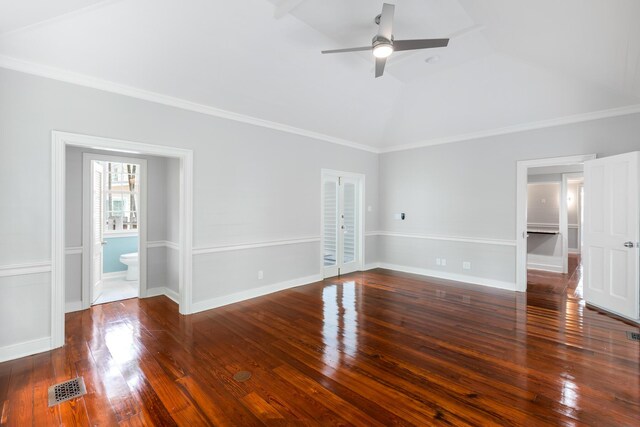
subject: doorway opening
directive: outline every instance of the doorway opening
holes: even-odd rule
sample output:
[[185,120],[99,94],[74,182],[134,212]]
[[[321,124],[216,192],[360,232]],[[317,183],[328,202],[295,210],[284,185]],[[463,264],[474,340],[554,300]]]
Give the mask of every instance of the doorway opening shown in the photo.
[[[52,193],[51,216],[52,231],[51,236],[52,247],[51,288],[51,349],[63,346],[65,342],[65,307],[67,288],[76,278],[67,275],[67,271],[76,271],[78,263],[67,259],[66,243],[81,240],[82,247],[70,247],[70,254],[81,254],[84,261],[89,259],[89,246],[87,233],[83,231],[81,238],[72,232],[73,225],[81,223],[74,210],[67,212],[67,195],[68,185],[82,193],[90,180],[84,176],[80,179],[67,176],[66,148],[74,148],[84,151],[96,150],[135,156],[153,156],[170,159],[174,167],[177,187],[173,191],[176,210],[171,223],[176,225],[173,233],[176,243],[159,241],[152,245],[146,245],[146,224],[144,220],[146,178],[144,174],[145,167],[141,165],[140,209],[137,226],[139,234],[139,269],[140,297],[150,296],[144,287],[146,283],[146,252],[148,247],[161,247],[170,246],[175,252],[175,263],[172,263],[172,271],[176,271],[177,283],[177,291],[172,299],[177,300],[180,314],[190,314],[192,310],[192,297],[193,185],[193,150],[174,147],[56,131],[52,131]],[[91,302],[84,284],[89,283],[88,268],[82,268],[82,283],[81,302],[82,308],[88,308]],[[153,285],[157,293],[166,293],[164,288]],[[72,225],[67,236],[68,224]]]
[[323,169],[321,175],[321,265],[323,277],[334,277],[363,269],[364,250],[364,175]]
[[595,154],[523,161],[519,161],[517,167],[517,228],[516,291],[527,292],[530,270],[544,279],[547,284],[556,280],[549,280],[548,274],[557,274],[557,284],[550,287],[547,291],[554,292],[563,292],[569,284],[568,279],[580,264],[582,217],[580,212],[582,201],[579,197],[583,171],[584,162],[595,158]]
[[142,224],[146,219],[146,206],[142,205],[146,197],[146,160],[141,159],[84,153],[85,178],[90,173],[87,187],[83,203],[85,215],[85,234],[89,239],[90,254],[88,267],[89,275],[88,297],[91,305],[99,304],[137,297],[144,295],[146,276],[140,274],[141,249],[146,247],[146,240],[140,231],[147,228]]
[[574,275],[579,279],[581,245],[580,238],[582,226],[580,188],[583,182],[583,164],[565,165],[534,167],[528,169],[527,200],[527,291],[552,295],[564,295],[567,291],[581,294],[581,280],[573,280]]

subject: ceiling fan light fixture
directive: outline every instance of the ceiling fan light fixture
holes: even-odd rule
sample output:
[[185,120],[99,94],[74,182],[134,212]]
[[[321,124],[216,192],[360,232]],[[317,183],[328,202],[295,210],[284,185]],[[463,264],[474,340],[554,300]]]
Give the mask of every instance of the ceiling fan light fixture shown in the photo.
[[374,46],[373,51],[373,55],[377,58],[386,58],[390,56],[393,52],[393,47],[391,44],[385,43],[381,43]]

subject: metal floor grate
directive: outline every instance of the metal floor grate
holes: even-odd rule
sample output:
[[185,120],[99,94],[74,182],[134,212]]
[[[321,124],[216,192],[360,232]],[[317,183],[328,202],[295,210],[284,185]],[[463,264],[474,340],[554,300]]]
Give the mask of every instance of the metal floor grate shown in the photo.
[[628,339],[636,341],[640,341],[640,332],[627,331],[627,335]]
[[49,407],[53,406],[58,404],[81,396],[86,394],[86,388],[82,376],[68,381],[51,386],[48,390],[48,403]]
[[250,379],[252,375],[251,372],[247,371],[239,371],[233,376],[234,380],[235,380],[239,382],[244,382]]

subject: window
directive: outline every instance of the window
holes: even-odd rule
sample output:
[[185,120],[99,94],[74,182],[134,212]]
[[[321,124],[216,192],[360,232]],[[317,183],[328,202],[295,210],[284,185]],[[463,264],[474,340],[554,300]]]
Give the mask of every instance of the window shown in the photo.
[[139,182],[140,166],[136,164],[109,162],[103,162],[105,173],[105,233],[117,233],[137,231],[138,227],[139,191]]

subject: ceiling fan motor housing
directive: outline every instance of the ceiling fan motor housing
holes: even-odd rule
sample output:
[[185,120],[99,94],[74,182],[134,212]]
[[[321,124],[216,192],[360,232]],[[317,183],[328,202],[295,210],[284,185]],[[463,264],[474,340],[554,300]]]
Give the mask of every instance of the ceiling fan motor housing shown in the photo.
[[390,40],[384,37],[377,35],[373,37],[372,42],[372,47],[374,48],[379,45],[388,45],[393,46],[393,36]]

